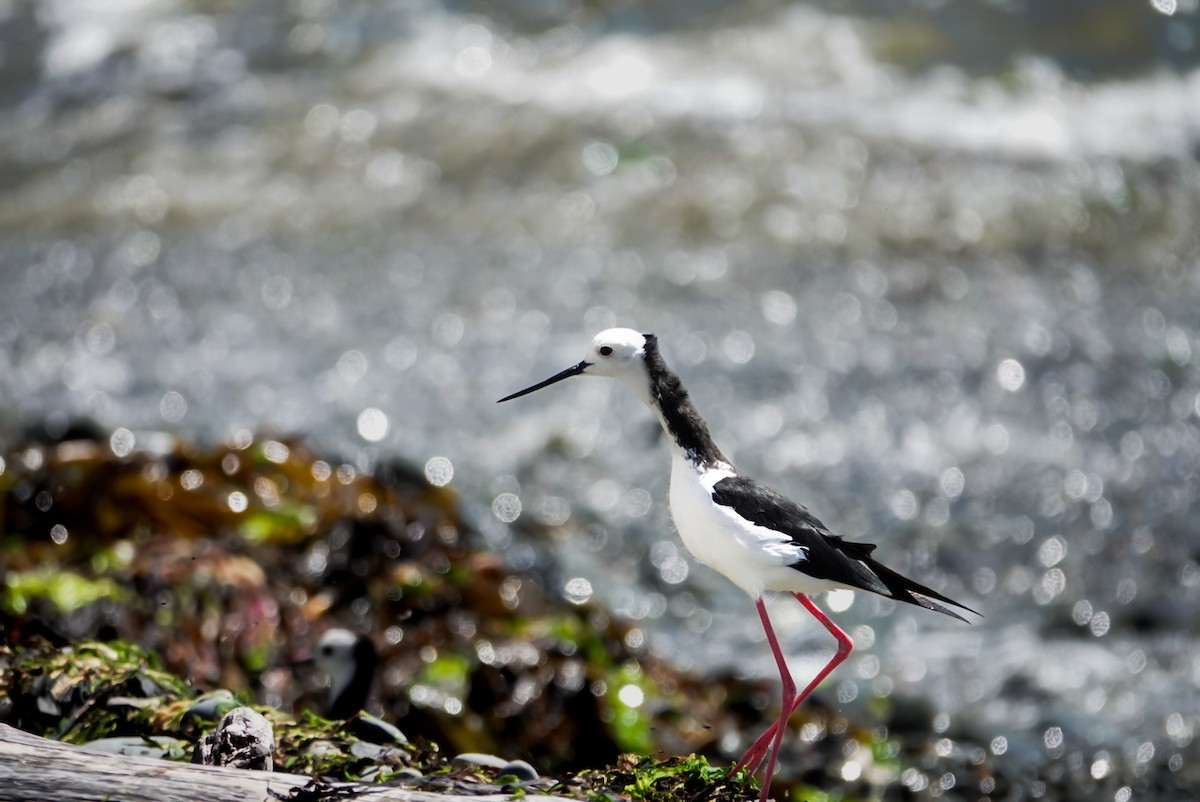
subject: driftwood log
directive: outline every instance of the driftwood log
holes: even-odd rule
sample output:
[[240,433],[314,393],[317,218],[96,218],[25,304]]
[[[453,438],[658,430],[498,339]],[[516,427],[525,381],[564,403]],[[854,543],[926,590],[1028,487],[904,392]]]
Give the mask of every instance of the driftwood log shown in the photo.
[[[137,757],[128,757],[48,740],[0,723],[0,802],[28,802],[32,800],[53,800],[57,802],[279,802],[310,783],[310,777],[280,773],[201,766]],[[338,790],[351,788],[360,793],[335,799],[350,798],[386,802],[508,802],[512,794],[472,796],[363,784],[337,783]],[[532,802],[562,802],[561,798],[530,794],[523,798]],[[315,798],[298,792],[297,799]]]

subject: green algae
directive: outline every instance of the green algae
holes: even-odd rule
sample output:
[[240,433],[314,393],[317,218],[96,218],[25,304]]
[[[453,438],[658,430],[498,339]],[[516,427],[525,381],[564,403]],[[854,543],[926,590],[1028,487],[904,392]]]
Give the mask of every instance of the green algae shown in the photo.
[[614,766],[582,772],[574,778],[577,789],[583,791],[588,802],[613,802],[624,797],[645,802],[665,802],[719,800],[723,802],[748,802],[759,799],[760,786],[744,769],[730,775],[728,767],[711,765],[703,756],[690,755],[658,760],[631,754],[621,755]]
[[117,735],[149,735],[171,734],[172,703],[190,699],[196,694],[185,682],[163,669],[157,658],[137,645],[119,641],[104,643],[88,641],[60,648],[47,645],[29,650],[9,651],[5,660],[11,664],[5,684],[5,693],[13,705],[11,722],[23,729],[73,743],[81,743]]
[[639,665],[635,663],[626,663],[610,673],[607,678],[605,699],[612,711],[610,730],[614,740],[623,751],[647,755],[652,750],[654,743],[650,717],[646,712],[651,706],[650,701],[657,691],[647,680]]
[[9,571],[4,581],[6,593],[3,602],[4,611],[11,615],[25,614],[34,599],[41,598],[49,600],[60,612],[69,613],[91,603],[104,599],[120,600],[126,592],[114,581],[106,577],[90,578],[74,572],[37,569],[29,571]]

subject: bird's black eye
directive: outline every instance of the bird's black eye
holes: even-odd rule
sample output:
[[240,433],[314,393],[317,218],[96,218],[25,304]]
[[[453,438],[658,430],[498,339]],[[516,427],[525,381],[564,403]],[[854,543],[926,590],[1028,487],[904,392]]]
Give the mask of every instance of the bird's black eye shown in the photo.
[[323,656],[331,656],[334,650],[331,645],[323,645],[320,650]]
[[605,357],[613,355],[613,348],[609,346],[602,346],[599,350],[600,354]]

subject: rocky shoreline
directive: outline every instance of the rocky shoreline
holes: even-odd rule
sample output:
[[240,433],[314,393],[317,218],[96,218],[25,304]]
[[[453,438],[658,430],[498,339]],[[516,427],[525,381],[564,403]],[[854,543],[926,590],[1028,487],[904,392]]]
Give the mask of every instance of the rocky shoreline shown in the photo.
[[[232,705],[249,704],[276,728],[276,769],[334,780],[363,779],[459,793],[548,793],[580,798],[672,799],[684,792],[722,799],[757,798],[753,780],[723,777],[733,758],[771,719],[776,692],[769,683],[691,675],[648,653],[642,633],[593,602],[574,605],[535,572],[512,570],[482,546],[453,490],[399,464],[381,466],[369,474],[347,462],[314,453],[299,439],[246,435],[234,442],[202,447],[165,434],[103,433],[75,426],[54,440],[33,438],[4,452],[0,478],[5,594],[0,622],[0,722],[75,744],[121,745],[120,737],[151,744],[166,758],[189,760],[195,744]],[[969,734],[937,730],[934,711],[918,700],[884,699],[843,714],[820,691],[793,719],[775,795],[822,799],[879,798],[1090,799],[1076,771],[1053,760],[1031,765]],[[364,735],[354,719],[329,721],[316,715],[323,689],[292,666],[333,625],[369,635],[381,663],[366,710],[398,728],[403,737]],[[1114,764],[1112,781],[1149,786],[1172,777],[1185,787],[1185,773],[1137,775]]]

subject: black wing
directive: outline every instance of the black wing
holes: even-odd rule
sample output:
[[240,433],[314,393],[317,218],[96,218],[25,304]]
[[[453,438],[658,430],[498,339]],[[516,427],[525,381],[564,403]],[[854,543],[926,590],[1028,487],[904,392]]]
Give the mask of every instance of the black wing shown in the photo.
[[936,602],[943,602],[976,614],[974,610],[910,579],[886,567],[870,556],[877,546],[873,544],[848,542],[835,535],[807,509],[772,488],[740,474],[719,480],[714,486],[712,497],[716,504],[731,508],[741,517],[757,525],[787,534],[794,544],[805,549],[807,558],[791,566],[808,575],[872,592],[964,620],[961,616]]

